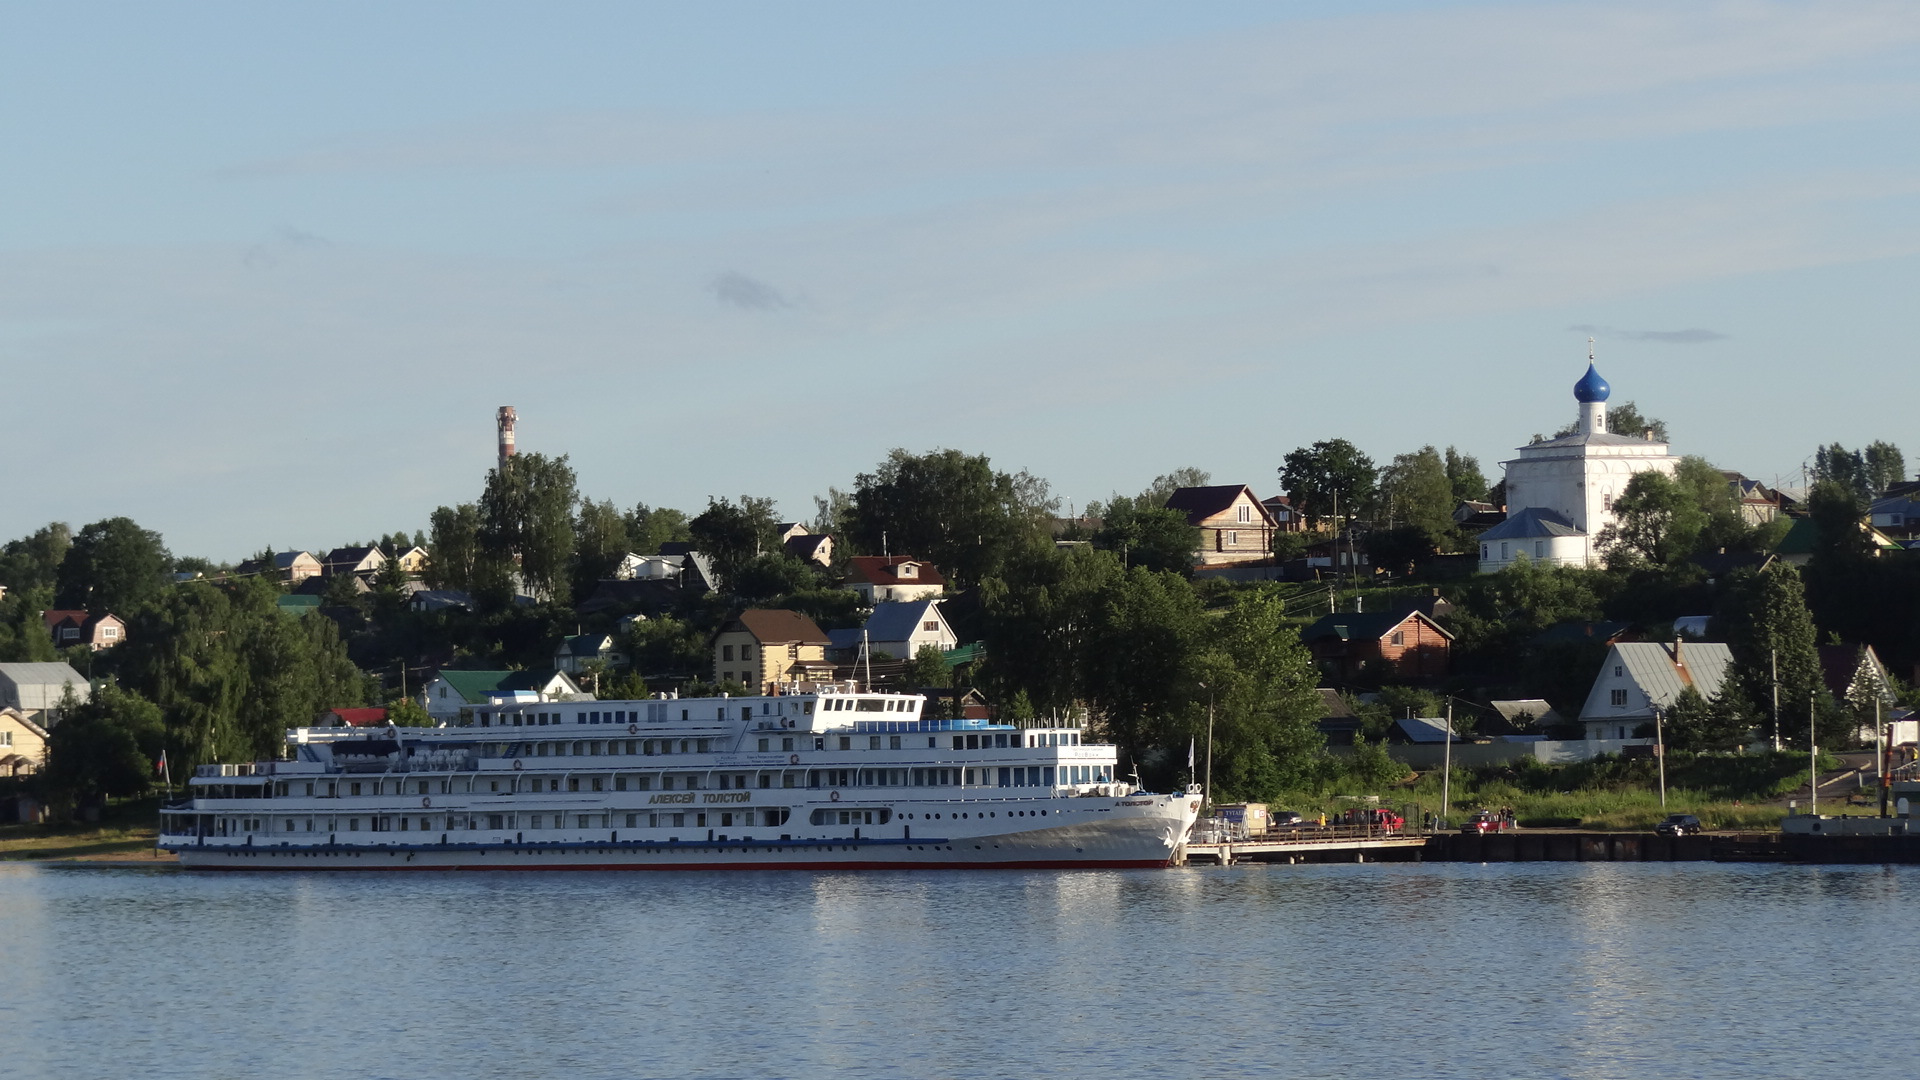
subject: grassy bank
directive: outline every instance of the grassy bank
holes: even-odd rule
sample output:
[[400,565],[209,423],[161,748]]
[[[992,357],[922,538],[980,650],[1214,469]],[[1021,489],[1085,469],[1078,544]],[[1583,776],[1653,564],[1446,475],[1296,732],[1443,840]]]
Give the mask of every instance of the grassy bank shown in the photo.
[[[1572,765],[1548,766],[1530,762],[1452,771],[1450,818],[1457,823],[1477,810],[1511,808],[1523,827],[1646,830],[1670,813],[1695,813],[1709,829],[1777,830],[1789,797],[1804,792],[1807,761],[1803,755],[1784,753],[1737,755],[1671,755],[1667,762],[1667,805],[1661,807],[1656,763],[1649,759],[1604,758]],[[1294,792],[1273,804],[1311,816],[1324,811],[1330,816],[1356,804],[1355,797],[1376,796],[1382,805],[1437,813],[1442,803],[1442,774],[1434,770],[1397,784],[1366,791]],[[1822,798],[1821,811],[1830,814],[1870,814],[1878,811],[1869,791],[1852,803]]]
[[104,808],[99,822],[0,826],[0,861],[55,860],[144,859],[159,862],[172,857],[152,858],[157,832],[159,798],[120,800]]

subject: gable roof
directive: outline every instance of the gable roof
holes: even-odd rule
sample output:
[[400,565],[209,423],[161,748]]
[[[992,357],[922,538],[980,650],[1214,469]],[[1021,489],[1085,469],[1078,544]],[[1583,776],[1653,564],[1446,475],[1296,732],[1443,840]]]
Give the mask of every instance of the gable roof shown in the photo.
[[748,609],[724,626],[723,631],[739,628],[749,633],[761,644],[784,644],[829,645],[829,638],[810,617],[800,612],[783,609]]
[[1230,509],[1243,493],[1262,517],[1262,524],[1272,525],[1275,521],[1269,508],[1253,494],[1247,485],[1213,485],[1209,486],[1178,488],[1167,498],[1165,508],[1185,513],[1189,524],[1197,526],[1207,519]]
[[1529,507],[1509,514],[1505,520],[1481,533],[1479,539],[1483,541],[1507,539],[1576,536],[1585,535],[1569,519],[1555,511],[1540,507]]
[[1645,710],[1623,714],[1614,713],[1610,704],[1599,699],[1610,666],[1623,665],[1627,677],[1646,694],[1653,707],[1670,708],[1685,688],[1691,686],[1710,701],[1719,695],[1730,672],[1733,658],[1729,646],[1723,643],[1687,641],[1679,646],[1679,664],[1674,659],[1675,643],[1625,642],[1613,644],[1581,714],[1583,718],[1608,718],[1618,715],[1646,715]]
[[1334,613],[1322,617],[1301,633],[1301,640],[1305,643],[1334,637],[1344,641],[1381,639],[1408,620],[1417,619],[1426,623],[1450,641],[1454,636],[1421,611],[1403,611],[1398,612],[1350,613]]
[[922,621],[930,618],[938,620],[945,626],[945,619],[939,612],[939,604],[931,599],[906,602],[885,602],[876,604],[864,626],[870,641],[908,641],[918,629]]
[[1499,716],[1510,725],[1518,727],[1524,718],[1530,718],[1533,722],[1542,726],[1553,726],[1564,722],[1564,718],[1544,699],[1491,700],[1490,705]]
[[[945,585],[946,581],[934,564],[904,555],[900,556],[856,556],[850,560],[851,579],[877,586],[910,585]],[[897,575],[897,568],[906,563],[917,564],[917,576],[904,578]]]
[[614,648],[615,643],[610,634],[582,634],[563,638],[556,652],[564,652],[572,656],[592,658],[599,656],[602,650]]
[[0,663],[0,682],[11,686],[20,708],[27,710],[56,709],[66,685],[71,684],[78,699],[85,702],[90,695],[90,682],[66,662],[20,662],[16,663]]
[[50,632],[59,628],[61,624],[71,621],[76,625],[85,620],[88,613],[83,609],[49,609],[41,613],[46,626]]
[[1888,685],[1884,669],[1871,645],[1845,644],[1817,645],[1817,655],[1824,682],[1836,699],[1842,702],[1847,701],[1849,693],[1864,675],[1869,684],[1864,690],[1870,694],[1876,686],[1882,695],[1887,695]]
[[832,543],[828,534],[812,534],[808,533],[788,537],[784,542],[783,547],[788,554],[801,558],[811,558],[822,546]]
[[549,669],[515,671],[443,669],[436,674],[446,682],[469,703],[484,702],[490,694],[542,690],[557,677],[572,689],[574,684],[564,673]]

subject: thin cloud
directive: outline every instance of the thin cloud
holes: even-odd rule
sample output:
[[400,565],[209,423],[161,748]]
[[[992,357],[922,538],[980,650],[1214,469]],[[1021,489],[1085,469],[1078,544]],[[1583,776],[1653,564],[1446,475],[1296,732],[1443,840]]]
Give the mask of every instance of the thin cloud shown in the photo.
[[330,243],[325,238],[288,226],[283,226],[274,239],[253,245],[245,253],[242,260],[248,268],[256,270],[273,269],[298,251],[326,246]]
[[746,310],[763,311],[779,310],[792,306],[789,300],[779,291],[769,284],[738,272],[729,270],[714,277],[709,287],[720,303]]
[[1704,328],[1692,328],[1676,330],[1622,330],[1609,327],[1584,324],[1578,324],[1567,327],[1570,332],[1584,333],[1595,337],[1620,340],[1648,341],[1671,344],[1700,344],[1729,339],[1729,335]]

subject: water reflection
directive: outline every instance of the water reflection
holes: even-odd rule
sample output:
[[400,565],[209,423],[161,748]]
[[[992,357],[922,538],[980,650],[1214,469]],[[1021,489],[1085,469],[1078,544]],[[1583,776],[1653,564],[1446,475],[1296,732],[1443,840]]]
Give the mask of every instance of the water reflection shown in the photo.
[[[1905,936],[1916,870],[1676,864],[1384,864],[1074,873],[724,874],[204,875],[0,866],[0,1060],[17,1076],[471,1076],[1072,1076],[1117,1071],[1194,1076],[1662,1077],[1801,1074],[1800,1063],[1856,1060],[1858,1046],[1904,1046],[1905,975],[1877,959]],[[1845,975],[1845,1001],[1896,1006],[1842,1009],[1824,987]]]

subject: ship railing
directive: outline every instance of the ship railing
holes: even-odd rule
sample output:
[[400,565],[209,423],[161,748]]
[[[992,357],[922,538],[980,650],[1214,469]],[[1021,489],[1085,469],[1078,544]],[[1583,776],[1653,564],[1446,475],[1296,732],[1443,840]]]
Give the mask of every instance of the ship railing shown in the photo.
[[272,762],[226,764],[216,763],[198,765],[194,774],[198,777],[235,777],[261,775],[269,775],[272,771]]

